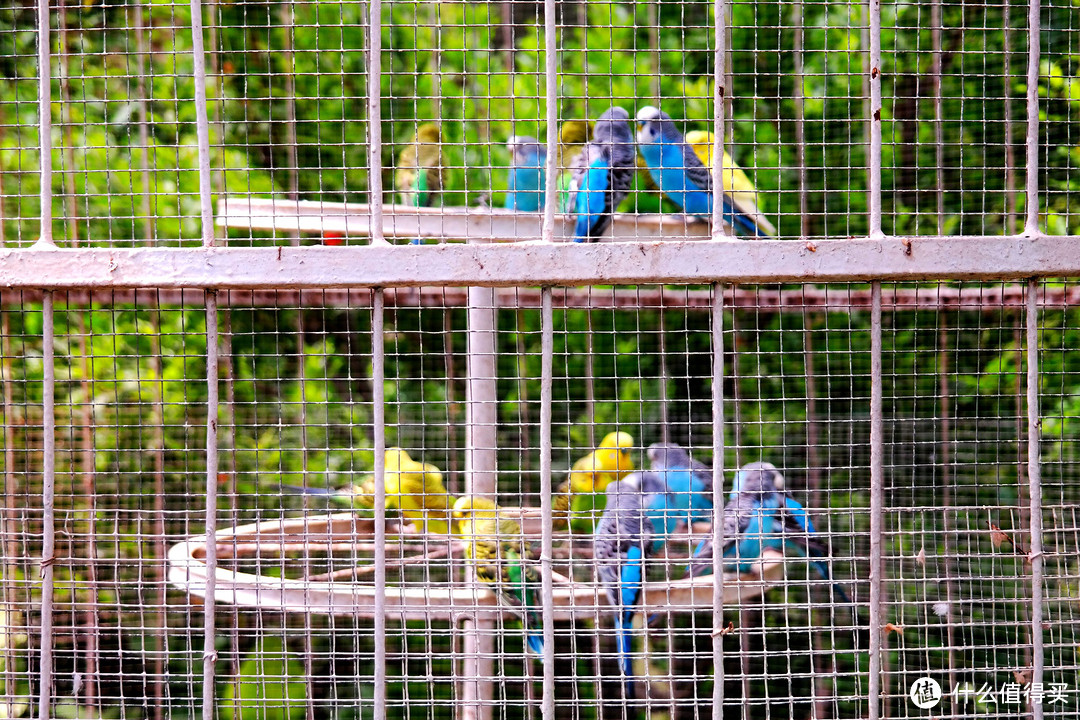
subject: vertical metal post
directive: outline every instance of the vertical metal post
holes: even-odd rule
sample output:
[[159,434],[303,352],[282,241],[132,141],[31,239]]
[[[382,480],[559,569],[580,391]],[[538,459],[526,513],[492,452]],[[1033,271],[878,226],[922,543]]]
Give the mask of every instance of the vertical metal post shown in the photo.
[[870,115],[868,119],[870,139],[869,156],[869,237],[880,238],[884,236],[882,229],[882,194],[881,190],[882,146],[882,92],[881,71],[882,59],[881,36],[881,0],[867,0],[869,7],[869,33],[870,63],[869,78],[870,100]]
[[382,144],[381,87],[381,60],[382,54],[381,31],[382,0],[370,0],[369,17],[367,70],[368,74],[368,128],[369,170],[368,187],[369,191],[370,229],[371,244],[380,244],[385,243],[383,220]]
[[205,294],[207,379],[206,495],[206,544],[205,555],[206,575],[204,606],[203,697],[202,720],[216,720],[217,715],[215,702],[216,666],[217,659],[216,646],[215,603],[217,556],[216,552],[218,456],[218,430],[217,426],[219,402],[218,383],[219,362],[218,351],[219,331],[217,290],[207,290]]
[[[62,144],[63,166],[62,184],[64,189],[65,223],[68,243],[73,247],[78,247],[77,209],[75,181],[74,144],[72,137],[71,103],[69,62],[67,40],[67,9],[65,0],[59,0],[58,25],[58,65],[61,97],[60,106],[60,114],[63,140]],[[94,682],[91,677],[88,690],[92,689]]]
[[939,236],[944,234],[944,166],[945,162],[944,145],[942,83],[943,63],[942,36],[942,17],[941,0],[934,0],[931,6],[931,29],[933,60],[932,73],[934,120],[935,156],[936,233]]
[[50,714],[54,675],[53,650],[53,622],[55,543],[55,367],[54,345],[55,339],[54,302],[53,292],[46,290],[43,294],[43,327],[42,332],[43,354],[43,418],[42,422],[43,442],[43,488],[42,492],[43,514],[43,542],[40,569],[42,585],[41,594],[41,628],[39,720],[48,720]]
[[[1039,347],[1037,295],[1039,282],[1034,278],[1028,281],[1026,299],[1027,418],[1028,422],[1028,455],[1027,460],[1030,508],[1030,554],[1032,591],[1031,608],[1032,670],[1031,682],[1033,686],[1042,686],[1044,676],[1043,619],[1042,499],[1040,450],[1041,442],[1041,426],[1039,404]],[[1043,708],[1041,703],[1031,702],[1032,720],[1043,720]]]
[[[495,345],[495,290],[487,287],[469,287],[468,292],[467,329],[466,426],[465,460],[466,492],[471,495],[495,496],[497,484],[496,467],[497,411]],[[463,720],[489,720],[492,713],[493,685],[494,623],[490,616],[474,616],[463,623],[464,682],[461,710]],[[475,578],[471,568],[467,575]]]
[[201,0],[191,0],[191,24],[193,47],[193,68],[195,92],[195,103],[198,157],[199,188],[201,215],[201,234],[202,244],[208,247],[214,245],[214,233],[210,161],[209,126],[207,105],[205,55],[203,35],[203,21]]
[[881,281],[873,281],[872,286],[871,342],[870,454],[871,491],[870,500],[870,541],[869,576],[870,588],[869,631],[870,648],[869,667],[869,720],[877,720],[881,716],[882,658],[882,571],[884,492],[883,439],[882,334]]
[[1006,219],[1005,232],[1013,236],[1017,231],[1017,216],[1016,165],[1014,139],[1014,123],[1012,103],[1011,73],[1012,55],[1011,0],[1004,0],[1003,9],[1003,66],[1002,73],[1005,80],[1003,118],[1005,143],[1004,147],[1005,169],[1005,213]]
[[38,68],[39,142],[40,186],[40,217],[38,242],[46,244],[54,244],[52,222],[52,207],[53,193],[52,188],[53,172],[52,161],[51,50],[49,0],[38,0]]
[[[552,557],[553,553],[552,492],[552,444],[553,324],[552,287],[546,286],[541,289],[542,352],[540,438],[541,506],[542,525],[541,552],[541,597],[544,643],[541,708],[543,720],[555,720],[554,691],[554,615]],[[541,235],[542,242],[554,241],[558,166],[558,88],[557,83],[558,67],[557,0],[544,0],[545,100],[547,157],[546,161],[544,214]]]
[[805,73],[803,52],[805,36],[805,30],[803,26],[803,0],[796,0],[792,4],[792,24],[795,28],[793,47],[795,128],[795,152],[798,175],[799,208],[800,218],[800,236],[803,240],[809,235],[810,229],[808,187],[805,145],[806,141],[805,128]]
[[1035,236],[1040,234],[1038,222],[1039,212],[1038,175],[1039,169],[1039,100],[1038,96],[1039,78],[1041,20],[1040,16],[1041,6],[1040,0],[1029,0],[1029,25],[1027,34],[1029,45],[1027,73],[1027,125],[1025,171],[1026,217],[1024,231],[1025,236]]
[[554,691],[555,664],[554,657],[554,617],[552,564],[553,548],[552,503],[552,425],[553,375],[553,326],[552,287],[546,286],[541,289],[542,335],[541,364],[540,455],[542,536],[541,541],[541,592],[544,645],[543,658],[543,682],[541,707],[543,720],[555,720]]
[[[283,49],[283,62],[286,68],[284,80],[285,84],[286,136],[286,148],[288,183],[288,198],[292,201],[299,200],[299,172],[295,77],[296,70],[294,41],[295,23],[294,1],[290,0],[281,5],[282,24],[285,31],[285,45]],[[293,245],[299,245],[298,233],[293,232]]]
[[[713,351],[712,364],[712,413],[713,453],[712,466],[714,494],[714,518],[723,518],[725,446],[724,399],[723,285],[718,282],[712,284],[712,321],[711,326]],[[713,552],[712,639],[714,678],[712,720],[723,720],[725,674],[724,670],[723,635],[719,632],[723,626],[724,615],[723,610],[724,572],[721,552]],[[718,549],[724,547],[723,522],[712,522],[713,547]]]
[[497,459],[496,447],[497,433],[496,355],[495,333],[496,329],[495,305],[496,296],[493,288],[471,286],[468,291],[467,333],[466,466],[469,494],[495,496]]
[[714,41],[715,47],[713,80],[714,84],[713,101],[713,130],[714,134],[712,156],[714,160],[712,170],[713,196],[712,228],[711,235],[714,240],[724,237],[733,237],[734,228],[727,228],[723,216],[723,164],[726,98],[728,93],[725,65],[727,52],[727,0],[714,0]]
[[374,628],[375,638],[373,713],[374,720],[386,720],[387,683],[386,660],[386,526],[385,449],[385,370],[384,317],[385,297],[383,288],[374,288],[372,311],[372,365],[375,493],[375,566],[374,570],[375,598]]
[[[45,291],[43,298],[43,325],[42,332],[43,354],[43,484],[42,497],[43,519],[43,542],[40,569],[42,585],[41,594],[41,650],[39,662],[39,720],[48,720],[50,714],[54,667],[53,660],[53,619],[55,544],[55,418],[54,298],[51,291]],[[39,243],[53,244],[52,217],[52,154],[50,24],[48,0],[38,0],[38,76],[40,168],[40,210]]]
[[[953,604],[957,593],[954,563],[956,552],[953,536],[954,529],[951,516],[953,501],[952,444],[952,408],[949,378],[949,342],[948,322],[942,310],[939,333],[939,392],[941,400],[941,456],[942,478],[942,519],[946,600],[947,610],[945,614],[947,651],[948,685],[947,691],[952,691],[957,685],[955,639],[955,619]],[[955,713],[955,695],[950,695],[947,701]]]

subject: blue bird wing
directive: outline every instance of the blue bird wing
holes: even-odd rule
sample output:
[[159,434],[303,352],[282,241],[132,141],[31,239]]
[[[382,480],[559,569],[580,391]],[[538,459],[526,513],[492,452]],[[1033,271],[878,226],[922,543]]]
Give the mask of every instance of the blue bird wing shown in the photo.
[[644,554],[641,545],[633,545],[627,551],[625,561],[621,569],[620,578],[620,600],[624,608],[635,606],[640,598],[644,573]]
[[610,222],[611,203],[611,195],[608,191],[610,187],[611,177],[611,169],[604,157],[599,157],[579,174],[577,185],[577,195],[575,203],[575,211],[577,215],[577,222],[575,228],[575,240],[579,241],[598,236],[605,230]]
[[680,145],[682,152],[682,162],[689,184],[687,189],[696,189],[706,192],[712,192],[712,175],[708,168],[704,166],[700,159],[689,144],[681,141]]

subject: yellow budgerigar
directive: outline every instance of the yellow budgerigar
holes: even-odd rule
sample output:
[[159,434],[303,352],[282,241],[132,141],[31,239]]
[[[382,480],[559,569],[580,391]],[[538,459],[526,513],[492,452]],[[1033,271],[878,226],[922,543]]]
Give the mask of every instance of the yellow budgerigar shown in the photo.
[[[402,517],[417,522],[427,533],[446,534],[450,532],[451,511],[453,500],[443,484],[442,474],[435,465],[415,461],[402,448],[393,447],[386,449],[384,467],[385,507],[400,509]],[[324,497],[331,501],[351,508],[369,510],[375,508],[375,477],[370,475],[344,489],[306,488],[282,485],[282,489],[293,492]]]
[[427,533],[448,534],[452,499],[443,484],[441,472],[434,465],[413,460],[406,451],[398,447],[390,447],[385,452],[385,472],[384,479],[387,507],[399,507],[404,518],[422,522]]
[[571,508],[577,511],[592,509],[573,507],[574,499],[604,492],[610,483],[623,478],[633,470],[633,462],[628,450],[633,447],[634,441],[632,436],[625,432],[611,432],[603,438],[597,449],[579,459],[574,463],[565,480],[559,487],[553,500],[554,526],[556,530],[563,530],[569,521]]
[[458,531],[466,543],[466,555],[472,564],[478,579],[489,586],[506,606],[522,617],[528,649],[537,654],[543,653],[543,635],[538,596],[541,580],[537,567],[528,560],[529,555],[520,524],[502,512],[493,500],[479,496],[462,496],[454,503],[453,512]]
[[[757,191],[753,183],[743,170],[738,166],[725,150],[722,155],[723,164],[721,170],[724,193],[730,198],[739,211],[751,217],[760,229],[772,237],[777,234],[776,228],[758,209],[756,201]],[[685,141],[693,148],[694,152],[704,165],[712,172],[713,166],[712,156],[715,136],[712,132],[696,130],[685,133]]]

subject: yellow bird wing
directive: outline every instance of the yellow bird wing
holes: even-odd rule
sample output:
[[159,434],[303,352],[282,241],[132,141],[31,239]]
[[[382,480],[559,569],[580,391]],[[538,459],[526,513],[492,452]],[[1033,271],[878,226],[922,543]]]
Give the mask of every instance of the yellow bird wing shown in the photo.
[[[724,193],[730,198],[737,209],[751,218],[767,235],[776,235],[776,228],[759,210],[756,203],[757,191],[752,181],[725,150],[722,156],[721,175]],[[685,134],[685,141],[691,145],[695,153],[705,166],[711,171],[713,167],[713,154],[714,134],[708,131],[691,131]]]

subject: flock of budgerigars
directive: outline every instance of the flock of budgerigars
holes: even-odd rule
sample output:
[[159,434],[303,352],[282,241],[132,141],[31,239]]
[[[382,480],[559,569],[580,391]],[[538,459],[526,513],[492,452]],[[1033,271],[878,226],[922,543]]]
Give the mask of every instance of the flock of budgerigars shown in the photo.
[[[594,571],[613,609],[618,654],[628,697],[634,697],[632,653],[633,622],[640,605],[647,563],[675,533],[696,521],[714,521],[713,471],[676,444],[653,443],[647,450],[650,469],[635,471],[631,453],[635,441],[627,432],[611,432],[594,450],[574,463],[552,497],[553,532],[561,533],[571,527],[592,533]],[[480,581],[488,585],[510,609],[522,618],[527,647],[536,654],[543,653],[538,542],[526,540],[519,523],[489,498],[473,494],[454,498],[445,489],[438,467],[412,459],[406,451],[395,447],[385,450],[385,503],[430,536],[454,534],[466,543],[466,555]],[[822,579],[829,580],[828,547],[817,535],[806,509],[785,490],[783,475],[771,463],[753,461],[738,470],[722,513],[723,565],[729,572],[750,573],[765,549],[793,551],[806,558]],[[303,490],[332,495],[354,507],[374,507],[375,479],[371,477],[344,491]],[[710,538],[697,545],[685,571],[686,578],[713,572],[713,545]],[[843,602],[851,602],[842,588],[833,583],[833,591]],[[593,525],[593,518],[603,502],[602,515]]]
[[[668,114],[653,106],[641,107],[636,117],[638,129],[635,143],[627,110],[613,105],[591,124],[584,121],[567,121],[560,127],[558,155],[557,210],[573,220],[575,242],[591,242],[602,236],[611,224],[612,216],[627,195],[639,167],[646,171],[646,184],[664,193],[690,218],[711,219],[713,212],[713,133],[698,130],[682,135]],[[417,128],[414,138],[400,153],[395,173],[395,185],[402,204],[428,207],[443,188],[441,133],[436,123],[423,123]],[[506,142],[512,157],[506,180],[506,208],[533,213],[544,209],[547,148],[534,137],[514,135]],[[737,233],[756,237],[776,235],[776,229],[758,209],[754,184],[725,151],[722,156],[722,217]]]

